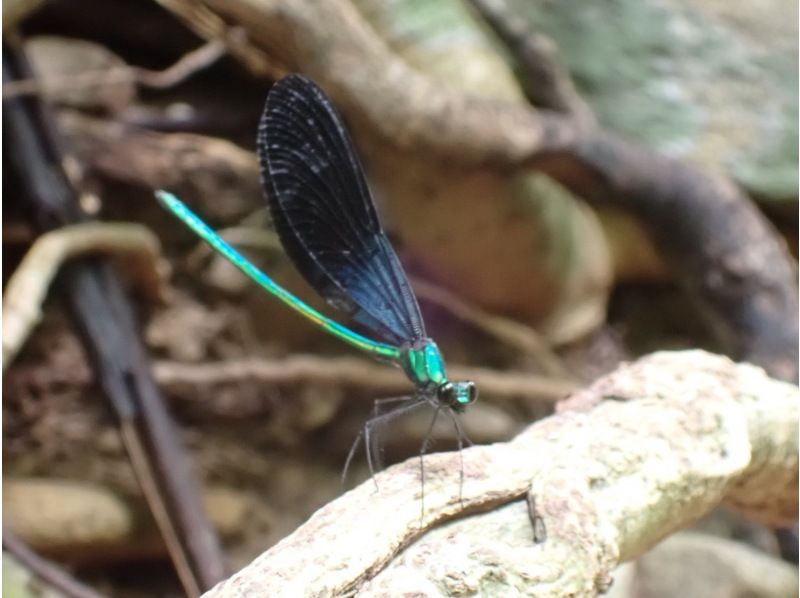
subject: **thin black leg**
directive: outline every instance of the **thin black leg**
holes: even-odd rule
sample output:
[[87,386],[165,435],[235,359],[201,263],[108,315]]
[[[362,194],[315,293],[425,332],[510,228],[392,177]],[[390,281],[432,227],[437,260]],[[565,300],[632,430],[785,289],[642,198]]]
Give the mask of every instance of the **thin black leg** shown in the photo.
[[448,413],[453,421],[456,434],[460,465],[459,501],[460,506],[463,508],[463,491],[464,475],[463,452],[463,440],[466,438],[468,442],[470,440],[463,434],[463,430],[457,413],[455,413],[452,409],[448,409]]
[[[373,412],[379,411],[381,407],[394,403],[410,403],[388,412],[377,415],[367,420],[355,440],[348,454],[342,476],[342,483],[344,484],[351,462],[362,439],[364,440],[368,466],[374,479],[375,471],[373,455],[375,449],[374,444],[375,436],[372,432],[373,428],[385,425],[393,419],[411,411],[427,403],[427,399],[409,396],[407,397],[395,397],[376,401],[377,405],[373,408]],[[377,489],[377,480],[375,483]]]
[[425,491],[424,487],[425,481],[424,460],[424,456],[428,448],[434,427],[442,406],[441,405],[437,405],[430,425],[420,449],[420,456],[419,454],[420,464],[421,492],[421,504],[420,527],[422,527],[422,523],[424,516],[424,501]]

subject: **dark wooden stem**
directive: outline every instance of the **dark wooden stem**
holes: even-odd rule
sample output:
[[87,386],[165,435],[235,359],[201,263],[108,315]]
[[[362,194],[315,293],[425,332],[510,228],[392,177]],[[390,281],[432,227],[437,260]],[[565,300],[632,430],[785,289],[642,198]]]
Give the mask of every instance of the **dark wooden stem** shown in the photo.
[[[671,159],[615,135],[598,130],[589,130],[575,140],[566,151],[543,154],[535,159],[540,168],[557,176],[578,195],[600,201],[611,200],[637,217],[648,229],[656,244],[671,264],[677,278],[701,308],[728,351],[736,358],[762,365],[772,376],[796,382],[798,374],[798,300],[796,267],[780,235],[742,190],[727,179],[702,171],[687,163]],[[565,169],[579,168],[585,173],[582,177],[562,176]]]

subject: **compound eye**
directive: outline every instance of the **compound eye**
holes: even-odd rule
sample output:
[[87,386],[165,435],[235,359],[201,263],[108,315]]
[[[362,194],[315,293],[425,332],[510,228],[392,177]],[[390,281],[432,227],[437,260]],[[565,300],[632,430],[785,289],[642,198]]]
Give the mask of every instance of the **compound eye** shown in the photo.
[[451,382],[448,382],[439,387],[438,392],[438,397],[441,402],[449,405],[453,403],[455,399],[455,388]]
[[476,401],[478,397],[478,390],[476,385],[472,382],[467,382],[467,399],[468,405]]

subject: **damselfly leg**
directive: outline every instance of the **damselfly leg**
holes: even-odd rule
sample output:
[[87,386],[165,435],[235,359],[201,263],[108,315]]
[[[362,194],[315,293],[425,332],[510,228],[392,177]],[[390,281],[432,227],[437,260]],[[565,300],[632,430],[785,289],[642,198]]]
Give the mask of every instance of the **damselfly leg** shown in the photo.
[[421,526],[424,515],[425,480],[424,460],[424,456],[430,444],[434,427],[442,406],[441,404],[436,404],[434,414],[420,449],[419,457],[420,461],[421,496],[420,528]]
[[[414,396],[407,396],[376,400],[373,409],[373,415],[366,422],[354,441],[348,454],[342,475],[342,481],[344,485],[351,462],[362,440],[364,441],[368,466],[377,490],[377,483],[375,479],[376,467],[375,469],[376,457],[375,453],[380,449],[376,445],[377,431],[392,420],[417,408],[428,403],[427,399]],[[387,412],[386,409],[396,405],[397,406]],[[379,455],[376,462],[380,463]]]
[[447,410],[453,422],[456,435],[459,455],[460,467],[459,500],[460,505],[463,507],[463,495],[464,473],[463,449],[466,440],[467,446],[473,446],[474,443],[469,439],[457,414],[451,410]]

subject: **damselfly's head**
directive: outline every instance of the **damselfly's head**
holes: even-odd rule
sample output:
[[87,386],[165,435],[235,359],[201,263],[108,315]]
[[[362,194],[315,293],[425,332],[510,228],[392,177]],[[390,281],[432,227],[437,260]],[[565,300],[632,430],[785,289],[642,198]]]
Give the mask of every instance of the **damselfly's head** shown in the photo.
[[440,385],[437,389],[437,400],[441,403],[447,405],[456,412],[463,412],[467,406],[475,402],[478,396],[478,390],[473,381],[455,382],[448,381]]

